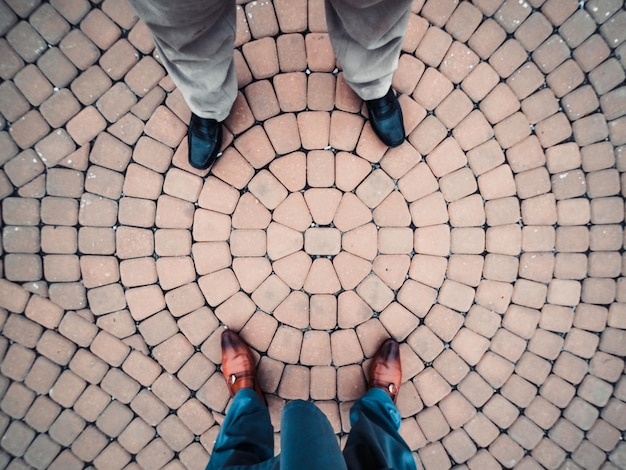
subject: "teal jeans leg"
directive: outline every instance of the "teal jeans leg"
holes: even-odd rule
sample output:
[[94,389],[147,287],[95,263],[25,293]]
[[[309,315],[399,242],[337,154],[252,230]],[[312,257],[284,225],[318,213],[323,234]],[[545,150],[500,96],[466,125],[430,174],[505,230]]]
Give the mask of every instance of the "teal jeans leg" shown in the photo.
[[401,416],[395,405],[387,393],[377,388],[371,388],[363,397],[354,404],[350,413],[351,431],[344,450],[344,456],[349,470],[358,469],[373,469],[416,470],[416,466],[410,449],[399,433],[401,422]]
[[253,389],[241,389],[235,396],[218,435],[206,470],[215,470],[232,467],[243,466],[252,466],[266,462],[270,469],[274,451],[274,436],[268,408]]
[[313,403],[300,400],[288,402],[283,411],[281,426],[281,445],[280,468],[284,470],[347,470],[337,439],[327,418]]

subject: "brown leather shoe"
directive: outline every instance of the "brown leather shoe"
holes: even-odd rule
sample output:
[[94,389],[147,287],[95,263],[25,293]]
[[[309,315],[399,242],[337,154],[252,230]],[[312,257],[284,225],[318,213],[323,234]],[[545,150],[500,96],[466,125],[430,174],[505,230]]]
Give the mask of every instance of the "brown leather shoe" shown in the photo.
[[264,395],[259,385],[256,375],[256,370],[255,359],[250,349],[240,338],[237,333],[227,328],[222,334],[221,338],[222,356],[222,362],[221,369],[227,384],[231,397],[235,395],[239,390],[246,388],[253,388],[266,404]]
[[402,378],[402,373],[399,348],[399,344],[392,337],[383,342],[372,361],[369,372],[369,388],[375,387],[383,389],[392,399],[395,404],[397,397]]

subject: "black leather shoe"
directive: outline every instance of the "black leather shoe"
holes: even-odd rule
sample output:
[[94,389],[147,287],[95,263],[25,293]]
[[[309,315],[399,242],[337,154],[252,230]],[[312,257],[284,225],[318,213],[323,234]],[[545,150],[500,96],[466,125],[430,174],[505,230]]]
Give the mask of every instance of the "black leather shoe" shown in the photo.
[[210,168],[216,160],[220,151],[222,143],[222,124],[213,119],[202,118],[192,113],[188,131],[189,162],[192,167],[202,170]]
[[382,142],[391,147],[396,147],[402,144],[405,139],[403,120],[401,108],[394,91],[390,88],[386,95],[381,98],[366,101],[366,105],[368,110],[370,120],[373,130]]

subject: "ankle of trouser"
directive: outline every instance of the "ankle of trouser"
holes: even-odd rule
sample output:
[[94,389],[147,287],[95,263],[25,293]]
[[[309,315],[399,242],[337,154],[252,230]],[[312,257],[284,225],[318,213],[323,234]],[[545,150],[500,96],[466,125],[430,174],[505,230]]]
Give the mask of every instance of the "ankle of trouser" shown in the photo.
[[235,396],[227,413],[214,444],[210,461],[206,469],[211,470],[217,470],[223,468],[226,462],[233,464],[232,459],[235,454],[247,462],[252,460],[259,462],[271,459],[274,453],[274,432],[271,422],[269,411],[255,391],[251,389],[242,389]]
[[374,387],[368,390],[353,406],[350,413],[350,420],[352,424],[364,414],[369,418],[373,420],[380,426],[396,432],[400,429],[402,418],[396,406],[386,390]]
[[392,74],[382,77],[372,82],[362,83],[351,82],[346,77],[346,81],[350,87],[363,101],[367,101],[384,97],[391,88]]

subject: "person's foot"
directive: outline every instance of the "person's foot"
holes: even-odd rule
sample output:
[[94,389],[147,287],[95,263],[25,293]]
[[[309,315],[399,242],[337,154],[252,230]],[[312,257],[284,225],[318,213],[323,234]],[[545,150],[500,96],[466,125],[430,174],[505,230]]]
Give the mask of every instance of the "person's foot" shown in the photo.
[[381,388],[390,396],[395,404],[398,393],[402,379],[402,373],[399,348],[399,343],[390,337],[381,345],[373,359],[370,366],[368,379],[370,388]]
[[405,139],[402,111],[394,91],[390,88],[386,95],[381,98],[366,101],[369,117],[373,130],[382,142],[391,147],[396,147],[402,144]]
[[246,388],[253,388],[265,403],[265,398],[257,380],[255,360],[251,350],[240,338],[237,333],[227,328],[221,335],[222,363],[221,368],[229,391],[232,398],[239,390]]
[[222,124],[213,119],[202,118],[192,113],[188,129],[189,164],[193,167],[202,170],[210,168],[216,160],[221,148],[222,142]]

